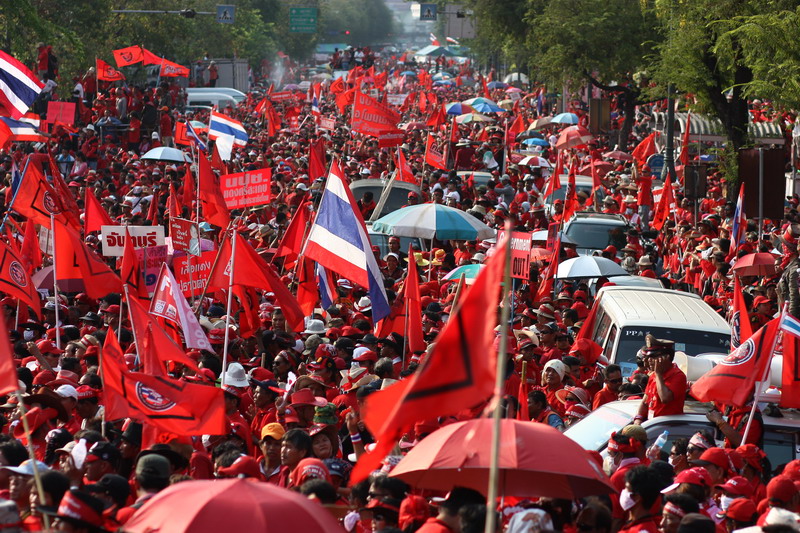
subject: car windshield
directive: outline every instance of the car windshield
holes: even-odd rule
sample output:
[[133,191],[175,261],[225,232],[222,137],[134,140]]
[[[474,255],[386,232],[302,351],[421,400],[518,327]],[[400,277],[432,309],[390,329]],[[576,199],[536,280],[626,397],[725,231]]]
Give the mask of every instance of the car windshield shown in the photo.
[[[561,188],[557,190],[548,198],[548,202],[552,203],[556,200],[560,199],[561,200],[565,200],[567,186],[566,181],[567,176],[562,176],[561,179],[562,184],[563,184]],[[587,196],[591,196],[592,188],[592,184],[576,184],[576,192],[584,192]]]
[[[373,246],[378,246],[380,249],[380,257],[382,258],[389,252],[388,241],[389,235],[378,233],[369,233],[369,238]],[[400,250],[407,254],[409,248],[409,244],[413,244],[416,249],[421,249],[421,244],[420,239],[413,237],[400,237]],[[404,269],[407,265],[404,261],[402,266]]]
[[603,408],[601,407],[579,422],[566,430],[565,435],[567,436],[587,450],[599,450],[606,444],[612,433],[618,431],[631,421],[631,417],[623,412],[607,407]]
[[568,237],[577,244],[577,248],[588,248],[601,250],[610,245],[614,246],[619,250],[625,246],[626,242],[625,226],[607,224],[602,221],[587,219],[589,220],[574,221],[568,226],[565,232]]
[[[382,216],[397,210],[408,204],[408,198],[409,190],[398,187],[393,187],[381,211]],[[356,200],[360,200],[365,192],[369,191],[373,193],[373,200],[378,203],[383,191],[383,185],[381,181],[376,179],[375,184],[361,185],[353,188],[353,193]],[[368,180],[361,180],[360,183]]]
[[629,376],[636,368],[635,356],[638,350],[645,345],[645,336],[649,333],[657,338],[675,340],[675,350],[683,352],[691,356],[707,353],[727,353],[730,348],[730,335],[721,333],[699,331],[697,330],[650,327],[629,326],[623,328],[616,354],[615,363],[621,365],[623,372],[623,376]]

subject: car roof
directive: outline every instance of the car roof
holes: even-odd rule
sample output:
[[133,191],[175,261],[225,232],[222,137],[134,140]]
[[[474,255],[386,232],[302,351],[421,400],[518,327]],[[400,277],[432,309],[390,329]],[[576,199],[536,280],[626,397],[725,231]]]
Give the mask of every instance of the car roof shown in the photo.
[[621,215],[617,214],[603,213],[586,211],[576,212],[570,222],[593,223],[599,221],[611,223],[610,225],[617,225],[624,226],[629,225],[628,221]]
[[697,329],[718,333],[730,333],[730,326],[720,315],[697,295],[691,293],[660,288],[611,286],[601,288],[597,297],[606,313],[612,316],[621,327],[646,325],[670,328]]

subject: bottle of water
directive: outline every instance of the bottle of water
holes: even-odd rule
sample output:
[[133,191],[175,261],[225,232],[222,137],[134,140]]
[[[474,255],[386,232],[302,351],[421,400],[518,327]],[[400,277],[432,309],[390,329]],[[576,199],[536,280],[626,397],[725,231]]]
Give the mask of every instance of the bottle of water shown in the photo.
[[656,451],[660,452],[668,440],[669,432],[668,430],[664,430],[658,437],[654,443],[652,448]]

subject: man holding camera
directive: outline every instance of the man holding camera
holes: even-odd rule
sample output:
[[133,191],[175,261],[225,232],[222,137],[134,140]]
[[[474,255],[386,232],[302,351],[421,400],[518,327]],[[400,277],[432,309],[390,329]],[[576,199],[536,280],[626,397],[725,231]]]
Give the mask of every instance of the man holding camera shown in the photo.
[[669,415],[682,414],[687,388],[687,379],[685,375],[673,361],[675,352],[674,347],[674,342],[670,340],[658,339],[648,333],[646,337],[646,344],[642,351],[642,358],[649,374],[649,378],[638,414],[634,418],[634,423],[638,424],[651,417]]

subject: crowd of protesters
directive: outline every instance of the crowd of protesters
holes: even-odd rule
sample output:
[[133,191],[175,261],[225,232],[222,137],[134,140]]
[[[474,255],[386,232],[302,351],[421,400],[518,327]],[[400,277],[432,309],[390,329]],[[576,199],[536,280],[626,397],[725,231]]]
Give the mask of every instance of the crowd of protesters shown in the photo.
[[[164,436],[156,443],[145,441],[142,424],[135,420],[106,420],[98,359],[109,327],[114,329],[133,369],[136,349],[122,296],[112,293],[97,302],[83,293],[64,293],[42,300],[42,316],[21,312],[17,300],[6,296],[0,302],[10,333],[45,501],[38,496],[17,399],[10,395],[1,406],[0,473],[0,531],[40,531],[46,515],[63,531],[116,530],[166,486],[194,479],[245,477],[300,492],[340,512],[343,527],[349,531],[482,532],[486,511],[484,494],[457,486],[448,494],[423,493],[388,475],[406,451],[443,425],[479,415],[486,404],[447,419],[421,420],[369,479],[352,485],[348,477],[355,461],[374,441],[358,415],[369,395],[413,374],[449,319],[459,282],[441,279],[457,266],[484,262],[493,244],[485,241],[434,241],[430,250],[405,251],[393,236],[385,253],[374,247],[392,304],[414,260],[419,271],[425,351],[407,353],[403,334],[376,335],[367,290],[339,276],[333,305],[308,317],[304,330],[291,331],[272,292],[257,291],[259,324],[240,337],[238,313],[231,318],[227,368],[222,367],[226,305],[221,291],[194,302],[215,352],[187,351],[202,369],[197,373],[173,364],[173,377],[214,386],[223,374],[228,434],[197,437]],[[606,531],[691,532],[730,531],[757,524],[798,530],[800,461],[771,466],[764,451],[759,411],[745,443],[742,437],[750,411],[721,405],[707,416],[727,438],[721,444],[705,431],[673,442],[671,450],[651,447],[640,424],[649,417],[683,412],[688,380],[673,362],[676,339],[648,339],[639,354],[639,369],[629,377],[605,359],[601,346],[578,335],[594,301],[586,283],[560,282],[553,294],[539,294],[549,260],[538,258],[515,294],[505,404],[511,418],[525,401],[530,419],[563,430],[610,401],[640,401],[638,416],[609,440],[607,459],[596,458],[619,493],[581,501],[505,499],[500,510],[506,530]],[[733,286],[732,261],[755,250],[777,254],[776,274],[742,279],[754,331],[788,301],[792,315],[800,314],[797,282],[798,198],[789,198],[783,219],[749,224],[744,243],[730,242],[735,205],[721,171],[711,166],[707,197],[697,202],[677,186],[677,208],[659,233],[650,226],[658,177],[629,154],[647,133],[647,116],[659,106],[642,106],[632,136],[614,147],[602,136],[571,151],[580,166],[606,161],[597,199],[580,193],[577,209],[622,214],[631,225],[619,244],[597,251],[635,275],[658,279],[667,288],[696,292],[726,319],[730,315]],[[335,64],[363,69],[356,82],[371,90],[374,72],[388,72],[389,82],[380,92],[412,94],[398,110],[407,126],[402,147],[420,188],[408,194],[409,205],[436,201],[463,210],[492,227],[536,231],[561,220],[565,202],[545,199],[550,168],[519,165],[505,129],[520,115],[528,122],[551,113],[530,91],[489,127],[484,123],[425,126],[441,105],[482,95],[484,89],[470,63],[445,62],[457,84],[433,86],[399,73],[408,63],[365,51],[373,73],[367,76],[364,49],[334,55]],[[208,120],[208,112],[183,113],[183,90],[167,81],[152,89],[97,81],[91,68],[86,75],[50,87],[46,99],[77,102],[76,123],[54,123],[47,144],[13,143],[2,152],[4,212],[12,200],[12,163],[21,169],[32,154],[50,151],[81,209],[87,194],[94,194],[114,221],[125,225],[168,225],[169,191],[187,199],[185,174],[193,168],[139,158],[150,148],[175,144],[175,122]],[[309,147],[317,138],[325,138],[327,159],[338,158],[349,181],[386,178],[394,170],[394,148],[380,148],[377,139],[350,133],[348,113],[323,81],[320,115],[337,120],[334,130],[320,130],[305,92],[273,104],[281,117],[296,109],[300,126],[281,125],[272,134],[257,106],[272,91],[301,80],[294,65],[286,64],[293,78],[263,81],[238,107],[220,110],[243,122],[250,136],[246,147],[236,147],[220,173],[272,168],[272,202],[233,214],[233,227],[259,251],[274,249],[305,199],[315,206],[324,187],[325,175],[309,175]],[[433,131],[453,170],[440,170],[424,164],[427,132]],[[776,119],[790,130],[794,117],[757,102],[751,111],[757,119]],[[561,125],[550,125],[542,132],[549,145],[537,152],[556,167],[556,144]],[[24,219],[9,210],[3,238],[22,239]],[[291,264],[281,257],[272,262],[290,289],[297,284]],[[36,69],[44,79],[56,77],[44,46]],[[224,229],[203,223],[203,238],[218,242]],[[376,208],[374,197],[357,198],[365,218]],[[486,185],[456,171],[490,172]],[[83,236],[90,247],[103,250],[96,233]],[[574,245],[557,250],[561,258],[576,256]],[[195,205],[183,205],[183,217],[196,219]],[[494,101],[507,99],[505,88],[491,90]],[[528,397],[519,397],[520,382],[531,385]],[[613,108],[614,129],[626,118]]]

